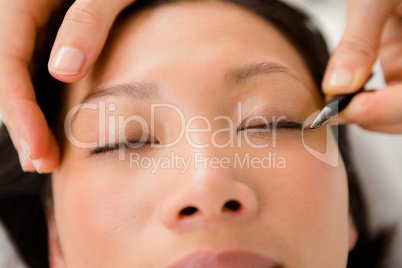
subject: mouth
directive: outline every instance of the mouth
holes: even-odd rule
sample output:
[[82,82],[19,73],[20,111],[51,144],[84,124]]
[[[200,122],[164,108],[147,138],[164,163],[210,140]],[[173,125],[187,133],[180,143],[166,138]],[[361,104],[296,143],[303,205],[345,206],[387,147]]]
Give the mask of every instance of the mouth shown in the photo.
[[199,268],[203,267],[214,268],[277,268],[281,268],[281,266],[274,261],[268,258],[258,254],[248,252],[234,251],[229,252],[218,253],[210,252],[199,252],[193,253],[187,256],[167,268]]

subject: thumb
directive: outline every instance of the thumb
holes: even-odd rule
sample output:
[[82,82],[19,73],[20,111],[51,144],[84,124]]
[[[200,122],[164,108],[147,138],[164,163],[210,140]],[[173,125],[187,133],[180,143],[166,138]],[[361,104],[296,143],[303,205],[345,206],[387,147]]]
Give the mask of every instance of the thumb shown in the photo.
[[346,28],[342,40],[332,56],[329,62],[324,78],[322,86],[325,93],[330,95],[354,92],[363,86],[371,74],[372,67],[377,58],[382,32],[388,17],[392,14],[399,0],[349,0],[348,5],[348,15]]
[[50,57],[48,67],[49,71],[55,78],[64,82],[75,82],[83,78],[99,55],[103,47],[111,27],[115,19],[122,9],[136,0],[76,0],[67,12],[58,32]]

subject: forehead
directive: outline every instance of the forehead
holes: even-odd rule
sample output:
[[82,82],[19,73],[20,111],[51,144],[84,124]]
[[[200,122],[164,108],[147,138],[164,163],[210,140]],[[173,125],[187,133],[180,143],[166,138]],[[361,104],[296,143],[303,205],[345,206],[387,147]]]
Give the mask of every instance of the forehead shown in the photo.
[[235,4],[217,1],[184,1],[171,4],[167,4],[140,12],[119,23],[112,29],[112,33],[102,55],[89,74],[79,85],[79,93],[73,93],[81,98],[94,88],[121,83],[129,83],[135,81],[149,81],[156,84],[178,84],[171,87],[177,90],[183,85],[191,88],[193,83],[202,84],[215,84],[223,79],[223,74],[230,70],[240,66],[258,62],[277,62],[292,69],[311,90],[317,91],[313,81],[301,57],[296,50],[276,28],[259,16]]

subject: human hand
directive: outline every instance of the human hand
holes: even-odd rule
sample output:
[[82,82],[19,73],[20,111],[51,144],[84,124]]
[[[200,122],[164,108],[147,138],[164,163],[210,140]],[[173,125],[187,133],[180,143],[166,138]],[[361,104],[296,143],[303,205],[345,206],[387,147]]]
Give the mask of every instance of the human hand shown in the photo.
[[338,94],[350,93],[356,91],[363,86],[371,74],[373,66],[379,55],[384,72],[385,79],[388,85],[385,89],[372,92],[361,93],[355,96],[349,105],[339,116],[349,123],[355,123],[369,130],[392,133],[402,133],[402,0],[348,0],[348,20],[345,32],[342,40],[332,56],[328,65],[322,86],[325,93],[330,96]]
[[[34,5],[31,0],[0,0],[0,113],[18,153],[22,168],[26,171],[37,171],[41,173],[48,173],[54,170],[59,162],[59,151],[57,143],[47,125],[46,120],[36,101],[35,95],[28,69],[28,65],[34,50],[35,38],[38,29],[46,23],[51,13],[59,5],[60,0],[36,0]],[[136,0],[76,0],[69,9],[58,32],[51,54],[49,62],[49,71],[55,78],[65,82],[75,82],[83,78],[100,53],[106,40],[110,27],[120,11]]]

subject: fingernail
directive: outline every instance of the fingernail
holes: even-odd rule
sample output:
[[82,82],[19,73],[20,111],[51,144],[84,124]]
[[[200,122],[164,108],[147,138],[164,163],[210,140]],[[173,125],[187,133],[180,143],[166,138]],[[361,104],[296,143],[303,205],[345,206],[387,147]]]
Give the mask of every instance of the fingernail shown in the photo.
[[19,138],[20,144],[22,148],[24,153],[25,153],[25,155],[29,160],[30,154],[30,149],[28,144],[23,138]]
[[328,81],[329,85],[333,87],[343,87],[348,86],[353,83],[354,73],[349,70],[341,68],[336,68],[330,75]]
[[27,172],[26,166],[27,164],[27,159],[25,153],[18,151],[18,155],[21,167],[24,172]]
[[57,51],[50,64],[49,69],[53,72],[64,75],[74,75],[79,73],[84,64],[85,56],[83,52],[74,48],[66,46],[61,46]]
[[40,160],[32,160],[32,163],[35,168],[37,172],[37,173],[41,174],[40,169]]

